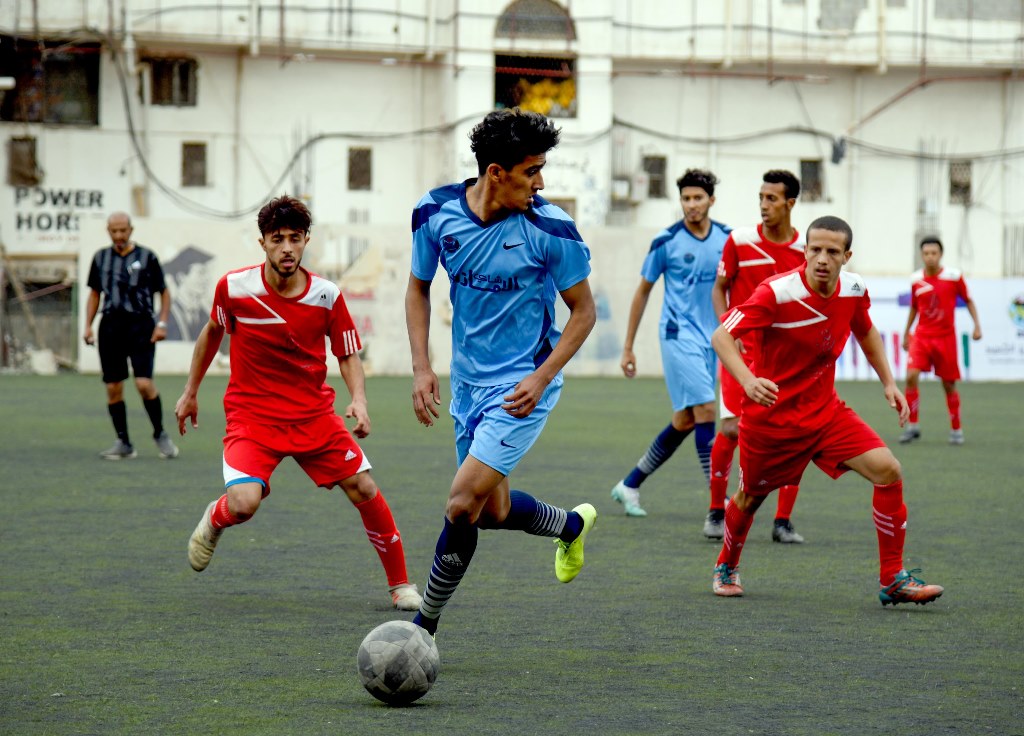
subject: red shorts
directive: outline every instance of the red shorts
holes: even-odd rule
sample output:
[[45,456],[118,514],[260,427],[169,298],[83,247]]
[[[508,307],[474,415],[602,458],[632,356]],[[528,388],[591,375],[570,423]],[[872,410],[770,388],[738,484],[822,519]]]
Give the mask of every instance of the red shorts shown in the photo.
[[741,426],[739,434],[740,464],[739,489],[751,495],[765,495],[784,485],[798,485],[808,464],[812,461],[824,472],[835,480],[849,469],[844,462],[874,449],[886,446],[879,436],[851,409],[842,403],[828,424],[813,433],[796,437],[778,438],[766,432],[759,432],[757,427]]
[[934,370],[935,375],[944,380],[951,381],[959,380],[961,376],[957,359],[957,338],[955,334],[951,334],[945,337],[923,337],[913,336],[910,343],[907,362],[908,369],[915,369],[925,373]]
[[354,475],[371,467],[363,452],[347,429],[342,418],[333,413],[299,424],[270,425],[229,421],[224,439],[223,468],[225,487],[245,482],[259,482],[263,484],[263,497],[270,494],[270,476],[285,457],[292,456],[317,486],[329,488]]

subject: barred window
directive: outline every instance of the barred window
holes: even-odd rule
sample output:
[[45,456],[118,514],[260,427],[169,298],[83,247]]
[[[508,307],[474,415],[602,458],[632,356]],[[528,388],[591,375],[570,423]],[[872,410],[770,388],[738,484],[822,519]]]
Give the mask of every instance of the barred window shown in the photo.
[[822,201],[824,194],[822,160],[816,159],[812,160],[800,160],[800,177],[801,187],[800,200],[806,202],[815,202]]
[[206,143],[192,142],[184,142],[182,146],[182,187],[203,187],[208,185],[207,170],[207,148]]
[[348,191],[368,191],[372,189],[372,149],[367,147],[349,147],[348,152]]
[[972,161],[954,161],[949,163],[949,177],[950,189],[949,200],[951,204],[959,204],[970,205],[971,199]]
[[152,86],[150,104],[162,106],[197,106],[197,60],[189,58],[150,58],[145,60],[150,65]]
[[642,157],[642,169],[647,175],[647,187],[646,198],[665,198],[667,195],[667,184],[666,180],[667,164],[667,157],[658,155],[651,155]]

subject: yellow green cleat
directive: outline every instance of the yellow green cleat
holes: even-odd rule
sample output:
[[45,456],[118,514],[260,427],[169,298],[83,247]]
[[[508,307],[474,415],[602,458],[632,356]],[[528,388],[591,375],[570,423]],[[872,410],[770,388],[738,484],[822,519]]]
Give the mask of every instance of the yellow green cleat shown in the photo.
[[583,528],[577,538],[572,543],[567,543],[559,539],[554,540],[556,545],[555,566],[556,577],[560,582],[569,583],[578,575],[584,565],[584,546],[587,535],[596,523],[597,513],[596,509],[589,503],[584,503],[571,510],[577,513],[583,518]]

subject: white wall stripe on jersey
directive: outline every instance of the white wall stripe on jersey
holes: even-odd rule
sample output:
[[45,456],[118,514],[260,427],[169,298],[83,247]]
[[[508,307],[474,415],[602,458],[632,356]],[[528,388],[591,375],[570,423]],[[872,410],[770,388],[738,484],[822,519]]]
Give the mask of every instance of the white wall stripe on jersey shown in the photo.
[[248,324],[281,324],[287,321],[277,313],[258,297],[253,294],[252,300],[259,304],[273,316],[265,318],[237,317],[237,322]]
[[737,309],[734,309],[730,315],[728,316],[723,324],[724,328],[730,333],[740,322],[744,318],[744,314]]

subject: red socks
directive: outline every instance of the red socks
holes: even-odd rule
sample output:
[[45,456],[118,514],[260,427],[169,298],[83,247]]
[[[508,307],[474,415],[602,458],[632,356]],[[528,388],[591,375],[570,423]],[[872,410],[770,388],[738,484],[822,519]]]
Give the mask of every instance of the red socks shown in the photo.
[[901,479],[883,486],[875,485],[873,496],[873,517],[878,539],[879,549],[880,571],[879,579],[882,586],[890,584],[903,566],[903,555],[907,518],[907,511],[903,501],[902,489],[903,484]]
[[912,389],[908,388],[905,395],[908,403],[910,412],[909,421],[912,424],[918,424],[919,415],[919,389],[916,388]]
[[379,555],[387,576],[389,587],[407,584],[408,578],[402,542],[390,509],[379,489],[373,499],[355,505],[361,516],[367,536]]
[[790,519],[796,501],[799,490],[799,485],[787,485],[779,488],[778,495],[778,503],[775,519]]
[[228,508],[228,497],[225,493],[217,502],[211,514],[211,522],[213,527],[217,529],[221,529],[242,523],[242,520],[232,515]]
[[731,569],[737,567],[742,552],[742,548],[754,518],[754,514],[748,514],[740,510],[734,501],[726,506],[723,546],[716,564],[726,563]]
[[949,413],[951,429],[955,431],[961,429],[960,408],[960,400],[959,393],[955,391],[946,395],[947,405]]
[[734,452],[737,446],[737,440],[730,438],[720,432],[716,436],[711,450],[710,469],[710,509],[724,509]]

